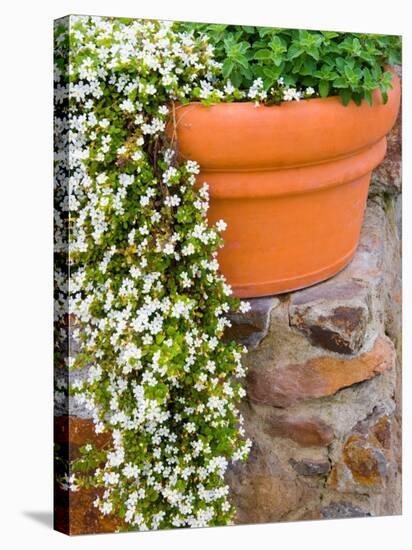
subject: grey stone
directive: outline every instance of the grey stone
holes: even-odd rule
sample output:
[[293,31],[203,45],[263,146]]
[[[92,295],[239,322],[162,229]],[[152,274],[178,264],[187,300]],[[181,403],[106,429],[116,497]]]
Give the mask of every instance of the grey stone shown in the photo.
[[320,514],[322,518],[327,519],[336,519],[347,518],[366,517],[372,514],[354,505],[349,502],[341,501],[343,502],[332,502],[326,506],[322,507],[320,510]]
[[271,310],[278,305],[279,299],[273,296],[269,297],[254,298],[247,300],[250,304],[251,308],[247,313],[230,313],[228,317],[233,326],[226,328],[225,337],[228,340],[235,340],[240,343],[251,349],[255,349],[266,336],[268,332],[270,321]]
[[305,459],[298,461],[290,458],[289,462],[294,469],[299,475],[308,476],[326,475],[330,469],[330,465],[329,461],[321,461],[315,460]]
[[368,322],[370,317],[369,302],[369,292],[366,286],[354,281],[349,281],[328,286],[322,285],[306,290],[294,293],[291,299],[290,314],[290,324],[305,333],[313,344],[338,353],[351,354],[360,350],[364,344]]

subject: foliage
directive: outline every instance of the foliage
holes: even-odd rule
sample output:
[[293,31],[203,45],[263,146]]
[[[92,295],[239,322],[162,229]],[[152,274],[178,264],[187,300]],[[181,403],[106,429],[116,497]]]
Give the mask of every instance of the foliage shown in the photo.
[[320,31],[229,25],[185,23],[180,27],[187,32],[192,31],[197,34],[206,34],[214,48],[215,59],[223,63],[222,75],[224,79],[230,79],[233,85],[242,90],[248,89],[257,78],[262,79],[264,89],[268,94],[268,101],[277,103],[285,99],[277,81],[291,88],[303,89],[310,87],[321,97],[338,95],[346,106],[352,98],[358,105],[364,98],[371,106],[373,90],[379,89],[385,102],[391,85],[391,73],[385,70],[385,65],[400,62],[401,46],[401,37],[397,36]]
[[114,443],[104,451],[85,446],[79,459],[65,477],[65,486],[72,490],[92,484],[105,490],[95,504],[103,514],[117,514],[128,530],[228,524],[234,513],[224,478],[229,461],[246,459],[249,449],[237,404],[245,393],[239,379],[245,374],[241,363],[242,347],[222,341],[229,308],[247,310],[248,304],[230,297],[231,290],[218,270],[217,252],[225,225],[221,220],[213,227],[207,227],[208,191],[207,183],[196,191],[194,184],[199,168],[195,161],[178,162],[172,143],[167,140],[165,130],[173,102],[234,100],[238,91],[213,84],[222,70],[205,38],[176,33],[171,24],[164,22],[74,16],[56,25],[55,96],[56,257],[68,260],[70,271],[69,289],[63,260],[56,263],[56,301],[57,337],[64,342],[68,299],[72,338],[79,350],[68,358],[72,380],[69,392],[93,414],[96,433],[110,431]]

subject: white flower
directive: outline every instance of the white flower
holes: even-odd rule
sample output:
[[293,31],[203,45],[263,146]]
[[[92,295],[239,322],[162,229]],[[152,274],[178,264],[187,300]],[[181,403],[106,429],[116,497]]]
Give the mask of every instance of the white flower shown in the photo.
[[105,515],[110,514],[112,511],[113,506],[112,503],[108,502],[104,502],[100,508],[100,510],[104,516]]
[[181,199],[177,195],[173,195],[171,196],[167,196],[164,202],[168,206],[173,207],[177,206],[181,203]]
[[168,243],[164,246],[163,250],[165,254],[170,255],[174,253],[175,249],[173,244],[172,243]]
[[222,232],[226,230],[227,226],[226,222],[223,220],[221,219],[216,222],[216,227],[219,232]]
[[249,98],[254,99],[264,99],[267,97],[267,93],[263,88],[263,80],[260,78],[256,78],[258,79],[255,79],[247,94]]
[[190,160],[186,161],[186,168],[188,172],[193,174],[197,174],[200,172],[200,168],[198,163],[195,161]]
[[241,313],[245,313],[251,310],[251,306],[250,302],[245,301],[241,301],[239,308],[239,310]]
[[182,250],[182,254],[185,256],[188,256],[194,253],[195,252],[195,248],[193,244],[191,243],[187,244]]
[[102,184],[106,182],[108,178],[106,174],[104,173],[100,173],[97,177],[96,179],[97,183]]
[[225,93],[229,95],[231,94],[235,91],[235,87],[232,84],[230,80],[228,80],[224,88]]
[[126,100],[125,100],[119,105],[120,109],[130,113],[134,112],[135,108],[134,104],[128,99]]
[[291,87],[287,88],[283,91],[283,97],[284,101],[290,101],[294,100],[299,101],[301,98],[302,94],[295,88],[289,88]]

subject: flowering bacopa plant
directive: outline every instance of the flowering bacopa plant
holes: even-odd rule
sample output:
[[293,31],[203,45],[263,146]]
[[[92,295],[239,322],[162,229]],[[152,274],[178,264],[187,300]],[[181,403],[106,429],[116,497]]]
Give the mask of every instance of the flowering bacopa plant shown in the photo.
[[[230,297],[231,290],[218,270],[217,251],[223,242],[220,232],[226,228],[223,219],[213,227],[207,226],[208,188],[206,183],[196,192],[194,185],[199,166],[193,161],[179,162],[173,146],[164,135],[174,101],[229,101],[242,96],[231,84],[215,78],[221,69],[206,38],[174,31],[172,23],[91,17],[70,17],[68,25],[57,23],[55,72],[56,280],[56,321],[58,328],[70,319],[73,342],[67,361],[74,378],[68,391],[92,414],[96,432],[111,433],[112,448],[97,449],[89,442],[63,481],[70,490],[91,486],[103,488],[94,505],[103,513],[118,516],[121,529],[157,529],[170,527],[220,525],[232,522],[234,511],[224,477],[230,461],[246,459],[249,448],[237,404],[245,393],[240,381],[245,373],[240,361],[244,349],[223,339],[229,309],[247,310],[248,304]],[[64,329],[56,337],[65,339]]]

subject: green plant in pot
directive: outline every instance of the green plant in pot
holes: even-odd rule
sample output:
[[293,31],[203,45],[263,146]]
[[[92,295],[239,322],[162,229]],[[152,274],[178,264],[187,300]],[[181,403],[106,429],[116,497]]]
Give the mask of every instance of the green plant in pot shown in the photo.
[[400,61],[400,37],[392,36],[235,26],[194,24],[182,25],[185,30],[206,35],[214,47],[214,55],[222,64],[222,79],[227,79],[226,87],[238,86],[240,98],[230,102],[206,106],[195,102],[177,107],[172,135],[177,141],[181,157],[196,159],[202,168],[197,182],[207,181],[210,185],[211,201],[208,220],[212,223],[223,217],[228,224],[224,247],[219,256],[222,270],[238,297],[260,296],[295,290],[324,280],[341,270],[353,257],[358,243],[371,172],[383,159],[386,148],[385,136],[395,122],[400,102],[399,80],[392,65]]

